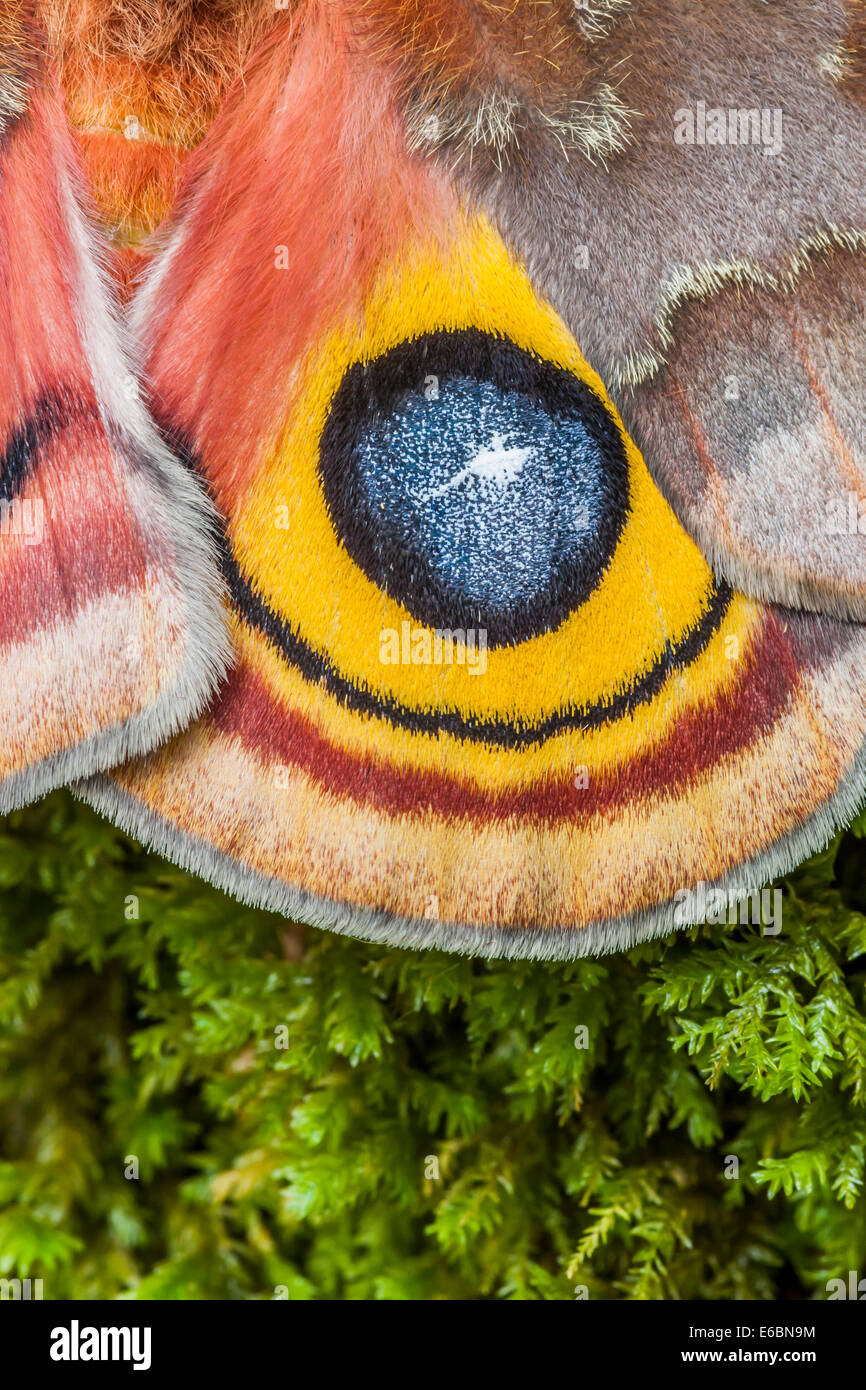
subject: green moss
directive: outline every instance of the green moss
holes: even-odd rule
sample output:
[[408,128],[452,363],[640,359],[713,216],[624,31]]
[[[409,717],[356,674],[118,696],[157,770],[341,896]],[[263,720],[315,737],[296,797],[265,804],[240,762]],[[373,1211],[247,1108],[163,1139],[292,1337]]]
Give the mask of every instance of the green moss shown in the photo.
[[279,917],[247,909],[143,851],[63,793],[0,822],[0,1275],[42,1277],[45,1298],[273,1298],[279,1289],[293,1298],[574,1298],[576,1289],[604,1299],[824,1297],[827,1278],[866,1268],[866,999],[866,865],[857,827],[785,882],[782,932],[765,938],[755,927],[706,927],[611,958],[568,965],[486,963],[435,953],[393,952],[291,925]]

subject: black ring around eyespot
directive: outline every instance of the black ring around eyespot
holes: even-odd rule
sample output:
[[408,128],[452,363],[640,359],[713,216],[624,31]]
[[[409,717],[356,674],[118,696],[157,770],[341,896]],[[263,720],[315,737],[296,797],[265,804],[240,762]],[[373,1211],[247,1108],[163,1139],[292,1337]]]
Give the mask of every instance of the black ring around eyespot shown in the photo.
[[[489,648],[515,644],[559,627],[598,585],[611,560],[627,517],[629,494],[628,463],[622,434],[605,404],[581,378],[500,337],[471,329],[430,333],[403,343],[370,362],[350,366],[335,394],[320,440],[318,468],[326,504],[336,534],[353,560],[369,579],[428,628],[484,628]],[[532,594],[516,602],[482,605],[451,588],[434,573],[420,542],[395,537],[375,506],[360,474],[361,444],[372,422],[385,420],[432,376],[438,381],[489,382],[502,393],[514,393],[542,409],[555,424],[579,423],[597,450],[599,466],[593,477],[600,499],[591,543],[571,541]]]

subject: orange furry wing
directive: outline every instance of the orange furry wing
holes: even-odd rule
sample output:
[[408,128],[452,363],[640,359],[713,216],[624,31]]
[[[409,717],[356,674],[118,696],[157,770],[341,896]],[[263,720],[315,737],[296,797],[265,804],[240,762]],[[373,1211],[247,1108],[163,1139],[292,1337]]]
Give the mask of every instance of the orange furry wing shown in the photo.
[[53,68],[32,16],[18,5],[0,26],[0,484],[0,809],[6,810],[70,779],[94,772],[157,745],[202,710],[227,663],[227,644],[207,506],[201,490],[164,446],[150,419],[103,270],[78,160]]

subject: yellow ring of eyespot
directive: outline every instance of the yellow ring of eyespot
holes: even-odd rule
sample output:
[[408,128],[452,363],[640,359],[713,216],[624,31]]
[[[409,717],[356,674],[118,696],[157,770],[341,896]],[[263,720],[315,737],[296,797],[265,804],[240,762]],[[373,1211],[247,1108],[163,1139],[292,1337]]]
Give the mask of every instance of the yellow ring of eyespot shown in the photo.
[[[413,249],[379,281],[362,314],[325,334],[303,367],[290,421],[247,493],[229,536],[238,562],[270,607],[346,678],[380,696],[417,710],[454,709],[464,716],[534,722],[568,705],[589,705],[630,689],[663,653],[666,641],[674,645],[700,620],[713,591],[712,573],[655,485],[602,386],[558,316],[537,298],[527,277],[485,220],[466,223],[449,254],[430,246]],[[596,590],[555,631],[488,652],[486,676],[473,675],[467,665],[382,665],[379,634],[409,621],[414,631],[424,626],[362,573],[339,541],[326,508],[317,471],[318,442],[334,395],[350,365],[373,359],[410,338],[438,330],[470,327],[499,335],[582,378],[606,404],[622,433],[629,466],[630,508],[615,554]],[[242,629],[244,640],[259,649],[256,662],[274,666],[273,683],[294,704],[317,703],[320,716],[344,744],[351,726],[366,749],[381,745],[382,755],[417,767],[419,734],[345,711],[333,696],[316,691],[259,637]],[[538,747],[478,751],[497,781],[518,757],[525,771],[547,769],[556,747],[573,762],[577,743],[604,761],[623,745],[622,720],[589,732],[564,731]],[[689,669],[687,705],[727,685],[731,664],[712,659],[717,647],[735,632],[741,644],[757,626],[758,611],[744,600],[735,600],[706,650]],[[633,738],[657,740],[671,707],[681,708],[685,692],[682,674],[674,674],[660,694],[628,716]],[[427,735],[424,742],[439,749],[434,764],[441,767],[442,743],[468,746],[455,737]],[[671,700],[672,681],[681,693]]]

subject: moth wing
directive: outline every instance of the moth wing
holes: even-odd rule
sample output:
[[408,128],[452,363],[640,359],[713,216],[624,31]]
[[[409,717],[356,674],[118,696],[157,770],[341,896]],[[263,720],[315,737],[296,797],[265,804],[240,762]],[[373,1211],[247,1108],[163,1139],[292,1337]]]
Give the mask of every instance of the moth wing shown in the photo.
[[623,402],[623,414],[666,496],[717,572],[746,592],[787,605],[862,620],[866,614],[866,256],[861,251],[836,249],[814,257],[796,284],[786,291],[730,283],[706,299],[687,302],[677,315],[674,339],[663,367]]
[[[663,498],[569,326],[498,231],[463,200],[451,176],[411,152],[415,122],[380,43],[365,47],[346,9],[310,5],[294,12],[256,58],[191,161],[176,220],[135,304],[157,408],[220,504],[239,660],[219,698],[197,724],[166,747],[86,786],[87,798],[139,838],[243,899],[367,939],[493,955],[561,957],[615,950],[693,920],[702,886],[736,899],[801,859],[851,813],[864,789],[866,634],[861,626],[757,603],[717,580]],[[463,629],[463,661],[445,659],[443,632]],[[561,166],[572,218],[582,205]],[[482,653],[468,632],[477,623],[488,639]]]
[[[798,0],[763,7],[741,0],[724,5],[683,7],[674,0],[634,0],[630,3],[546,6],[546,47],[535,6],[479,7],[474,16],[482,38],[467,54],[465,17],[442,6],[378,6],[381,41],[400,52],[401,95],[415,148],[453,171],[464,193],[485,210],[529,269],[534,283],[561,315],[609,390],[662,491],[720,574],[753,597],[863,619],[866,615],[866,551],[858,533],[858,513],[866,510],[866,437],[864,433],[866,234],[866,90],[862,11],[856,4],[817,6]],[[483,49],[498,53],[495,80],[480,60]]]
[[226,668],[228,649],[210,512],[201,488],[165,447],[147,413],[131,352],[115,315],[59,90],[39,37],[22,11],[0,31],[0,484],[0,808],[6,811],[75,777],[87,775],[161,743],[202,710]]

